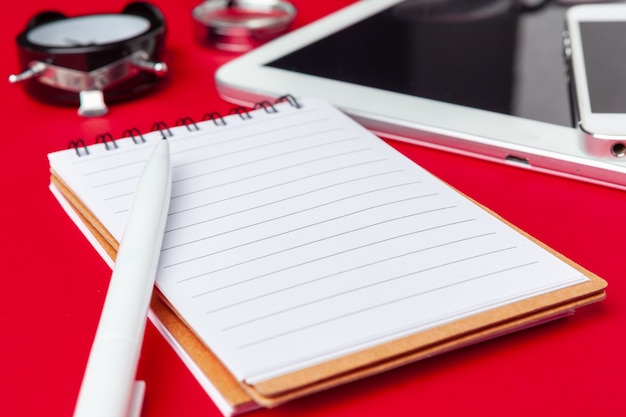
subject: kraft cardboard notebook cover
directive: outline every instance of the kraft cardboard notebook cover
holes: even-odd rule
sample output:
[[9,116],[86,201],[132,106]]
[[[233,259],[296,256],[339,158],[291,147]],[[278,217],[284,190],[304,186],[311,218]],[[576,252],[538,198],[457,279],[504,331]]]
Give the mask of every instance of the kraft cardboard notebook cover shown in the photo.
[[[211,120],[116,141],[115,148],[101,144],[51,154],[52,190],[68,213],[102,255],[112,263],[124,224],[124,213],[132,197],[134,177],[155,140],[167,135],[173,149],[173,195],[152,308],[154,321],[199,379],[206,378],[216,402],[224,400],[223,413],[237,414],[259,406],[273,406],[301,396],[571,313],[574,309],[604,298],[605,281],[552,251],[436,179],[328,104],[312,99],[261,107],[247,115],[237,114],[224,118],[225,125]],[[320,334],[346,334],[345,338],[333,344],[325,340],[296,349],[300,338],[318,340]],[[291,357],[274,349],[285,344]]]

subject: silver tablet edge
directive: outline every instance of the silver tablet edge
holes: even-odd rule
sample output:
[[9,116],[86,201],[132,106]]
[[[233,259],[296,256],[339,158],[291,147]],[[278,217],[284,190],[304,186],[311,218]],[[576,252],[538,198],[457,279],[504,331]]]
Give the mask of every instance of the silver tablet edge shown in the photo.
[[[279,38],[220,67],[215,76],[218,93],[226,100],[237,104],[246,105],[288,93],[298,96],[317,96],[330,102],[381,137],[407,142],[494,162],[507,164],[530,170],[620,189],[626,189],[626,159],[597,157],[585,152],[579,132],[573,128],[404,95],[317,77],[294,73],[276,68],[265,67],[264,64],[340,28],[400,1],[387,0],[378,2],[359,2]],[[384,103],[394,102],[393,110],[389,111]],[[348,98],[356,95],[358,104]]]
[[[397,120],[389,120],[338,106],[343,111],[369,130],[381,137],[419,145],[435,149],[548,174],[614,188],[626,190],[626,165],[618,165],[603,159],[587,156],[575,155],[518,144],[453,132],[415,124],[411,125]],[[275,98],[281,94],[261,94],[240,89],[218,81],[218,93],[227,101],[242,105],[249,105],[264,100]],[[561,127],[571,132],[571,140],[577,140],[576,129]]]

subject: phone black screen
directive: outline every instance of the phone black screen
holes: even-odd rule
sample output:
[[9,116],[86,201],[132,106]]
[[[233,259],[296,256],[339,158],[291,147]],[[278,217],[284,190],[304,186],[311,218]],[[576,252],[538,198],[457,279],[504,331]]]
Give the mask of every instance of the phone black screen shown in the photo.
[[597,22],[581,22],[580,29],[589,94],[592,112],[597,113],[626,113],[626,22]]

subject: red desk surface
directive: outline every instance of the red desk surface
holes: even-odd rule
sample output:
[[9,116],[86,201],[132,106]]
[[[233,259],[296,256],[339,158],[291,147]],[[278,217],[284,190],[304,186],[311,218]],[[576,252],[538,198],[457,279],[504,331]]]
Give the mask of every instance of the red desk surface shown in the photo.
[[[437,357],[269,410],[255,411],[254,416],[436,415],[489,416],[568,415],[624,415],[626,408],[626,229],[626,193],[403,144],[395,144],[399,150],[452,185],[610,282],[606,301],[583,309],[572,317]],[[109,116],[90,119],[78,117],[75,108],[55,107],[37,102],[16,86],[0,81],[1,121],[0,145],[2,246],[0,268],[0,416],[71,416],[111,272],[61,209],[48,190],[47,152],[65,148],[69,140],[81,137],[88,141],[107,131],[117,137],[129,126],[147,131],[156,119],[171,123],[183,116],[199,117],[209,110],[225,111],[232,106],[217,97],[213,79],[214,70],[235,55],[206,49],[194,44],[189,13],[199,0],[155,0],[168,21],[167,58],[172,73],[168,82],[155,93],[136,100],[112,106]],[[148,324],[138,375],[148,383],[143,417],[220,416],[217,409],[154,327]],[[32,0],[13,2],[6,10],[0,36],[2,55],[0,74],[5,77],[18,70],[14,39],[33,13],[53,7],[69,15],[120,11],[127,1],[87,2],[83,0]],[[351,2],[347,0],[310,2],[293,0],[300,12],[295,25],[305,24]]]

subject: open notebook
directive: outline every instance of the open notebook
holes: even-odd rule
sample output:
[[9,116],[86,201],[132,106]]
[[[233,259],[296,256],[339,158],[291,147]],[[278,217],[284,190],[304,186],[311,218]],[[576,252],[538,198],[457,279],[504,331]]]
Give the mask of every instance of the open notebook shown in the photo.
[[570,313],[573,309],[604,298],[605,282],[530,238],[431,175],[333,107],[315,98],[284,102],[197,123],[187,119],[171,128],[161,125],[153,132],[94,144],[49,154],[52,192],[93,245],[112,266],[125,224],[137,180],[155,142],[164,136],[170,141],[173,179],[172,197],[151,311],[152,319],[225,414],[235,414],[260,406],[272,406],[303,395]]

